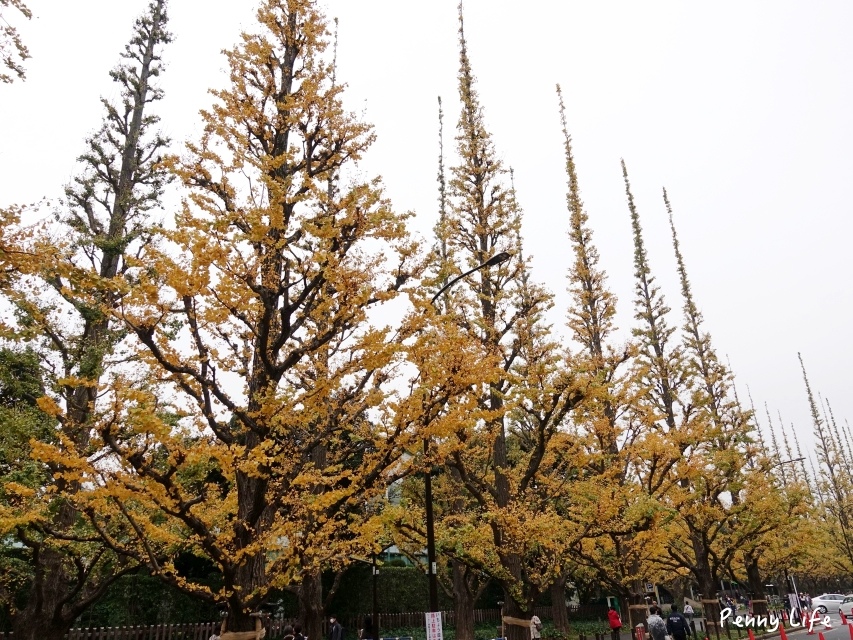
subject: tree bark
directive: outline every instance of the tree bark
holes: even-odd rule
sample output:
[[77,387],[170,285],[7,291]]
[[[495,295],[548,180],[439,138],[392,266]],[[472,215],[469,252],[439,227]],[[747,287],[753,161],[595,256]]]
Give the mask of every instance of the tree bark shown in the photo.
[[716,596],[717,592],[717,582],[713,574],[707,552],[702,541],[694,533],[692,540],[696,562],[694,573],[700,588],[701,600],[707,631],[706,636],[712,639],[719,638],[720,630],[720,606]]
[[[530,620],[532,613],[532,605],[523,606],[514,598],[509,586],[504,584],[504,615],[508,617],[527,620]],[[530,640],[530,630],[529,626],[522,626],[514,624],[508,624],[504,627],[507,640]],[[520,568],[507,567],[514,576],[516,571],[520,572]]]
[[[250,615],[261,602],[268,584],[265,566],[266,557],[263,551],[257,551],[239,562],[233,570],[233,582],[237,589],[225,589],[231,594],[227,599],[228,607],[227,630],[232,631],[250,631],[255,629],[255,620]],[[234,526],[238,549],[242,549],[256,543],[259,536],[263,535],[273,515],[269,506],[264,504],[267,492],[268,481],[264,478],[252,477],[241,471],[236,473],[238,493],[238,516]],[[251,432],[247,440],[247,450],[257,446],[257,436]]]
[[758,557],[748,553],[745,558],[746,570],[750,595],[752,602],[753,614],[767,616],[769,611],[763,584],[760,573]]
[[63,560],[61,554],[51,549],[41,549],[36,553],[35,574],[26,606],[14,615],[12,628],[16,640],[62,640],[74,621],[73,617],[69,620],[64,608],[64,602],[66,595],[64,587],[70,582],[69,577],[63,571]]
[[468,568],[459,560],[451,559],[455,624],[455,634],[456,640],[474,640],[474,619],[473,615],[474,605],[474,596],[471,592],[467,577]]
[[562,633],[567,634],[569,622],[565,593],[566,575],[561,575],[550,587],[552,607],[552,617],[555,628]]
[[322,589],[322,573],[318,570],[304,575],[298,594],[299,617],[303,625],[303,634],[311,640],[321,640],[323,636],[324,603]]

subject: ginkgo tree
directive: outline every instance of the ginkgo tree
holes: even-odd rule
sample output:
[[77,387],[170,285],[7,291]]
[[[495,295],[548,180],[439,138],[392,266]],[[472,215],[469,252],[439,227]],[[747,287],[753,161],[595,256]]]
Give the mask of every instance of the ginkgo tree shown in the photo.
[[[646,305],[646,317],[660,319],[659,330],[655,333],[655,324],[649,321],[643,337],[659,356],[649,361],[656,364],[659,401],[670,427],[666,434],[672,459],[667,475],[676,481],[666,495],[663,504],[671,515],[666,526],[669,536],[665,541],[666,551],[653,561],[660,566],[689,571],[699,586],[709,626],[716,624],[718,612],[715,594],[718,580],[736,560],[737,553],[751,540],[774,528],[781,514],[772,495],[764,491],[747,491],[751,478],[756,486],[763,472],[749,464],[756,454],[754,426],[734,395],[733,373],[718,359],[693,296],[672,218],[672,210],[665,190],[664,202],[669,214],[683,302],[682,342],[673,346],[669,352],[656,346],[655,335],[661,348],[673,330],[665,328],[666,307],[662,303]],[[638,216],[632,205],[631,210],[638,256],[641,243]]]
[[[204,131],[170,167],[187,191],[174,227],[141,255],[134,270],[135,282],[122,294],[120,316],[139,343],[138,357],[143,377],[115,390],[117,420],[98,431],[103,443],[121,461],[110,490],[139,507],[126,510],[138,536],[134,544],[114,542],[176,585],[227,605],[229,631],[254,629],[252,616],[272,587],[292,585],[373,546],[373,529],[363,505],[384,489],[385,473],[408,443],[410,421],[397,419],[389,404],[388,378],[403,337],[369,323],[368,310],[394,297],[414,271],[414,247],[406,235],[404,217],[393,212],[377,180],[363,181],[354,169],[374,138],[370,128],[345,110],[328,51],[327,21],[311,0],[265,0],[257,11],[257,26],[226,54],[231,82],[213,93],[217,102],[202,114]],[[151,542],[187,549],[215,563],[222,573],[223,587],[214,592],[181,576],[171,560],[160,561]],[[320,621],[316,613],[307,632],[318,636]]]
[[629,603],[648,547],[636,543],[636,533],[652,527],[657,511],[655,500],[664,485],[639,483],[634,474],[636,457],[646,453],[638,445],[644,434],[640,423],[626,419],[634,402],[628,366],[636,349],[631,343],[615,345],[616,298],[606,286],[606,275],[601,266],[588,215],[584,209],[561,88],[557,86],[568,186],[569,239],[574,257],[568,275],[571,300],[568,315],[568,330],[578,349],[575,360],[584,397],[572,415],[583,451],[582,474],[578,473],[573,491],[567,493],[566,518],[587,533],[574,547],[569,560],[569,570],[596,580],[624,601]]
[[62,638],[77,618],[119,576],[139,565],[103,543],[97,528],[119,538],[127,522],[99,520],[90,509],[91,488],[99,473],[87,463],[99,460],[100,441],[91,437],[103,420],[101,386],[128,355],[123,348],[124,328],[111,314],[116,308],[120,290],[127,284],[128,255],[141,249],[152,235],[151,209],[157,206],[169,177],[160,162],[167,141],[157,130],[158,117],[151,110],[162,95],[156,81],[163,68],[161,55],[170,38],[165,0],[154,0],[134,25],[132,37],[111,75],[118,87],[117,100],[101,100],[106,113],[101,128],[87,139],[79,170],[51,219],[28,225],[25,218],[39,213],[35,208],[11,208],[3,213],[1,295],[10,312],[3,327],[3,337],[11,343],[25,343],[38,357],[43,394],[33,401],[54,428],[51,437],[33,438],[29,454],[42,471],[43,485],[10,484],[0,507],[0,532],[14,536],[33,570],[11,619],[16,638]]
[[567,356],[550,333],[543,315],[552,304],[550,295],[531,279],[521,237],[521,208],[485,124],[468,53],[460,7],[458,88],[461,108],[456,135],[458,162],[451,167],[447,191],[447,206],[437,229],[438,246],[431,285],[440,288],[446,279],[483,264],[499,252],[509,252],[511,259],[478,271],[454,286],[435,321],[447,346],[439,346],[434,357],[419,366],[434,367],[450,351],[476,354],[476,380],[447,406],[439,423],[434,428],[434,457],[444,463],[444,480],[455,485],[456,498],[439,514],[438,539],[448,556],[499,583],[504,590],[504,611],[511,622],[506,631],[510,638],[527,637],[527,626],[534,602],[559,575],[564,554],[577,532],[571,532],[551,502],[573,462],[570,434],[562,428],[578,397]]

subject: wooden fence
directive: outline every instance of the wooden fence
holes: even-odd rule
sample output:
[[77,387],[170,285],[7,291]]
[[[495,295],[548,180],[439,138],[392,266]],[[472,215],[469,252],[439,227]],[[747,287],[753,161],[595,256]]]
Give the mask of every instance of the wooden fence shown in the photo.
[[[218,635],[221,627],[221,621],[213,622],[185,624],[166,624],[147,626],[104,627],[97,628],[73,629],[65,636],[65,640],[208,640],[213,635]],[[267,638],[281,635],[285,626],[294,624],[294,620],[282,619],[266,620],[264,625],[267,630]],[[14,633],[0,631],[0,640],[14,640]]]
[[[213,634],[218,634],[221,622],[210,622],[208,623],[180,624],[167,624],[148,626],[131,626],[117,627],[83,628],[73,629],[65,636],[65,640],[208,640]],[[14,640],[15,634],[0,632],[0,640]]]
[[[208,640],[212,635],[220,633],[221,621],[189,624],[166,624],[147,626],[103,627],[97,628],[73,629],[65,636],[65,640]],[[380,613],[379,627],[381,634],[384,630],[411,627],[421,627],[425,625],[424,612],[409,612],[407,613]],[[569,620],[590,619],[606,619],[607,608],[602,605],[581,605],[568,608]],[[491,622],[498,626],[501,622],[501,613],[499,609],[475,609],[474,614],[474,624]],[[268,638],[281,635],[285,626],[294,624],[294,619],[269,619],[264,622]],[[354,639],[366,616],[370,614],[342,617],[341,622],[347,630],[346,637]],[[443,625],[450,627],[455,624],[455,612],[446,610],[442,615]],[[551,619],[551,607],[536,607],[534,613],[544,620]],[[14,633],[0,631],[0,640],[14,640]]]

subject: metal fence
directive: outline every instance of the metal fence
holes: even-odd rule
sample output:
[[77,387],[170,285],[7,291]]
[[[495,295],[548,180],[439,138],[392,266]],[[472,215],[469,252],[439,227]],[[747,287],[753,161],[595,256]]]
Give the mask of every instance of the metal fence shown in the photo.
[[[211,635],[218,634],[221,627],[221,621],[186,624],[165,624],[145,626],[103,627],[73,629],[65,636],[65,640],[208,640]],[[380,613],[379,630],[412,627],[421,627],[425,625],[425,612],[409,612],[407,613]],[[607,607],[602,605],[582,605],[568,607],[569,619],[606,619]],[[473,611],[475,624],[493,622],[496,626],[501,624],[501,609],[477,609]],[[295,619],[268,619],[263,622],[267,632],[267,637],[281,635],[285,626],[294,624]],[[347,637],[354,638],[365,617],[372,614],[367,613],[354,616],[344,616],[341,621],[348,630]],[[443,611],[442,616],[443,625],[452,627],[455,623],[455,611]],[[551,607],[536,607],[533,612],[542,619],[550,619],[552,615]],[[0,640],[14,640],[14,633],[0,631]]]

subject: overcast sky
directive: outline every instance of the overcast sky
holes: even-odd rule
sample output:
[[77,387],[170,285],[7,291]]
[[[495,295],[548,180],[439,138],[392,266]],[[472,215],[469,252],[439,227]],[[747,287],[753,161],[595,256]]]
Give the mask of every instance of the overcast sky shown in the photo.
[[[564,169],[555,85],[562,84],[583,196],[611,287],[619,299],[619,325],[626,333],[633,324],[633,271],[630,227],[619,162],[626,160],[645,233],[651,266],[673,311],[670,322],[680,322],[681,304],[661,187],[668,188],[694,293],[719,352],[730,358],[743,397],[748,384],[765,428],[764,403],[794,424],[803,439],[811,436],[811,422],[796,352],[802,351],[814,388],[831,401],[837,419],[852,419],[851,366],[853,347],[848,327],[853,298],[851,274],[853,106],[853,3],[840,1],[666,2],[576,2],[469,0],[465,3],[466,36],[488,125],[502,158],[514,169],[518,198],[524,209],[525,252],[533,255],[534,275],[558,296],[553,321],[562,326],[567,302],[565,274],[569,265]],[[457,117],[457,6],[455,1],[328,0],[328,16],[339,18],[338,78],[348,83],[347,106],[375,124],[378,140],[363,166],[365,174],[381,174],[397,208],[417,211],[417,229],[427,234],[436,218],[437,95],[445,104],[445,147],[451,152]],[[35,17],[21,28],[32,54],[26,82],[0,86],[0,206],[58,197],[73,173],[85,138],[100,124],[99,96],[115,95],[108,76],[130,34],[134,17],[144,10],[146,0],[28,0]],[[253,1],[170,0],[171,29],[177,39],[166,51],[165,100],[157,106],[165,130],[178,143],[199,131],[198,110],[212,103],[206,89],[224,85],[222,49],[234,45],[240,30],[253,28]]]

